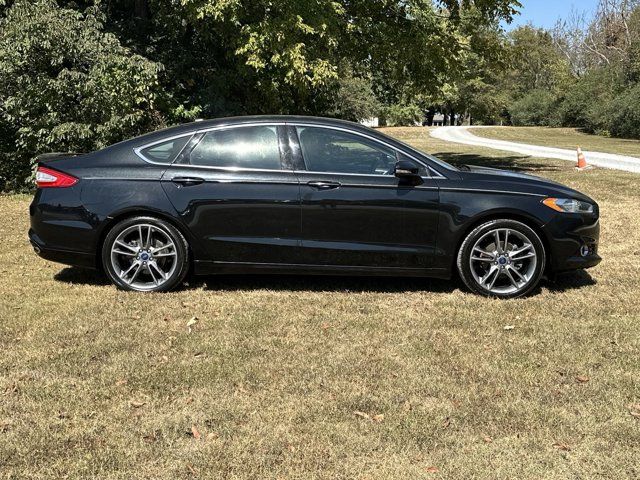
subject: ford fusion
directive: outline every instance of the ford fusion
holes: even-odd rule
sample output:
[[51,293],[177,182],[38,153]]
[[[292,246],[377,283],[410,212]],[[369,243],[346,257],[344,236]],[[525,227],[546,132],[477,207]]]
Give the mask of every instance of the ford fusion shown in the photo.
[[378,275],[450,278],[457,273],[472,292],[507,299],[531,293],[544,275],[598,265],[599,212],[597,202],[573,189],[541,178],[507,171],[469,166],[455,167],[374,130],[349,122],[322,118],[269,116],[229,118],[191,123],[155,132],[85,155],[49,154],[39,157],[36,175],[37,191],[30,207],[31,227],[28,235],[36,252],[45,259],[82,267],[99,268],[119,288],[138,291],[168,291],[181,285],[188,274],[255,273]]

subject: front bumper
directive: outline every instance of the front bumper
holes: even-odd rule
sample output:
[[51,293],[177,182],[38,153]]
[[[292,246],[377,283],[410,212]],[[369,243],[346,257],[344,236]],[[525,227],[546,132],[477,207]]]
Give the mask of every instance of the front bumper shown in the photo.
[[598,213],[581,215],[569,214],[560,214],[547,224],[544,229],[549,241],[551,253],[550,270],[555,273],[594,267],[600,263],[602,259],[598,254],[600,227]]

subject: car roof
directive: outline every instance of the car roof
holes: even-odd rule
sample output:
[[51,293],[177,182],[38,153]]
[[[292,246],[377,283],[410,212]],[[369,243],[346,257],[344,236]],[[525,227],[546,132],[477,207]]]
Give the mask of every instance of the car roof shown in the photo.
[[373,130],[361,124],[344,120],[331,118],[307,116],[281,115],[257,115],[255,116],[240,116],[203,120],[177,125],[143,135],[130,140],[138,144],[152,143],[156,141],[200,130],[204,130],[217,127],[261,123],[287,123],[308,124],[346,127],[352,130],[357,130],[369,133]]

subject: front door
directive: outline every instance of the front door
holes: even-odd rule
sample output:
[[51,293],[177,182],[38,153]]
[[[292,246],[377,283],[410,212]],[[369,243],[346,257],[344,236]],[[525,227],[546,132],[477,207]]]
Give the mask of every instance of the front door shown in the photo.
[[296,174],[300,183],[302,216],[301,262],[312,265],[330,265],[378,270],[387,269],[410,269],[423,270],[431,267],[435,253],[439,195],[437,186],[428,176],[427,169],[421,165],[423,177],[420,186],[395,178],[394,172],[399,153],[394,149],[371,138],[341,129],[301,125],[288,128],[295,154],[300,157]]
[[282,159],[279,137],[285,126],[260,124],[219,129],[201,133],[196,140],[164,174],[162,184],[169,198],[198,242],[202,252],[200,261],[216,264],[290,263],[298,249],[300,230],[299,186],[292,169]]

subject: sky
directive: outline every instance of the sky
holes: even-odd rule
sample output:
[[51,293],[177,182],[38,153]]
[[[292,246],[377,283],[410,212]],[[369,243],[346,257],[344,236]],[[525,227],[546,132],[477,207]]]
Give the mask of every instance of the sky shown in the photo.
[[566,18],[573,9],[590,14],[594,12],[599,0],[519,0],[524,7],[520,9],[521,14],[516,16],[511,24],[504,26],[509,30],[521,25],[530,23],[538,27],[549,28],[553,27],[559,18]]

